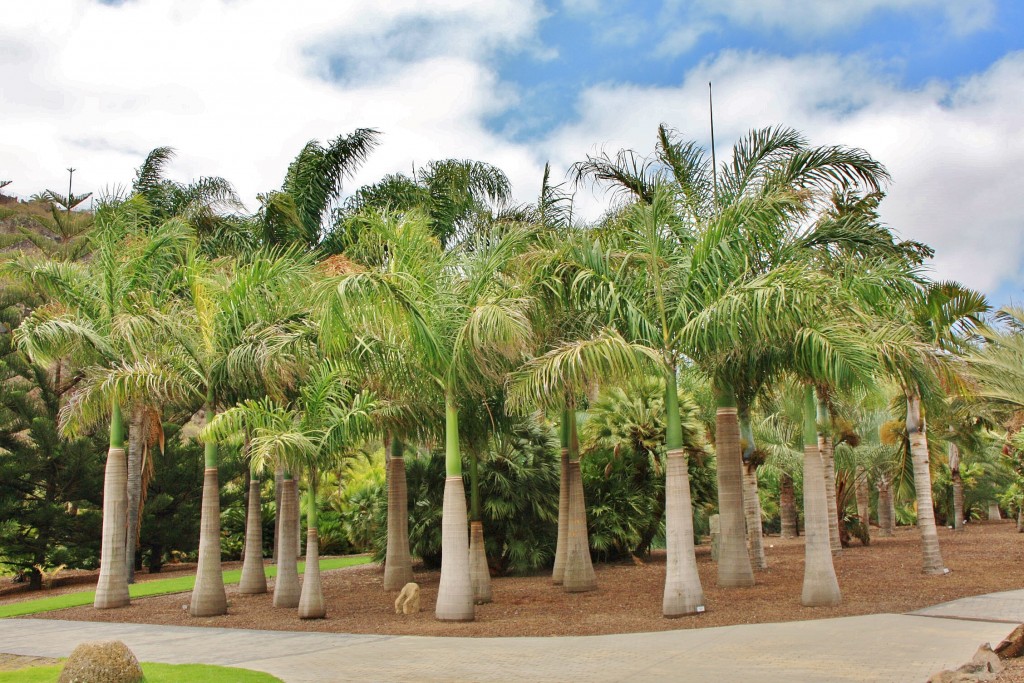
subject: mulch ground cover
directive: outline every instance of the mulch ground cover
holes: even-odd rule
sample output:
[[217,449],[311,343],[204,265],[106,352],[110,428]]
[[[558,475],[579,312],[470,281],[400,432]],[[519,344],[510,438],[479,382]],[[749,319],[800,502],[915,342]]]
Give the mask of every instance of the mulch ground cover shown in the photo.
[[876,613],[900,613],[963,597],[1024,587],[1024,534],[1017,533],[1013,522],[973,523],[962,533],[939,529],[943,559],[952,572],[944,576],[926,576],[921,573],[921,551],[917,529],[901,527],[893,538],[873,538],[870,546],[853,545],[834,558],[843,600],[840,606],[810,609],[799,605],[803,574],[803,540],[765,539],[769,570],[756,573],[757,586],[743,589],[716,588],[716,568],[707,545],[697,546],[697,561],[706,597],[705,614],[668,620],[660,616],[665,567],[663,554],[655,554],[649,560],[596,565],[598,591],[569,595],[551,584],[549,575],[493,578],[493,603],[478,606],[474,623],[441,623],[432,617],[440,573],[415,567],[415,579],[421,586],[422,613],[396,616],[393,605],[396,594],[382,590],[383,570],[375,564],[326,572],[322,578],[328,613],[324,620],[299,620],[294,609],[273,609],[271,595],[239,596],[236,586],[228,586],[229,614],[220,617],[192,618],[183,608],[188,602],[188,593],[137,599],[128,608],[98,611],[86,606],[40,614],[39,618],[259,629],[437,636],[562,636],[651,631],[826,618]]

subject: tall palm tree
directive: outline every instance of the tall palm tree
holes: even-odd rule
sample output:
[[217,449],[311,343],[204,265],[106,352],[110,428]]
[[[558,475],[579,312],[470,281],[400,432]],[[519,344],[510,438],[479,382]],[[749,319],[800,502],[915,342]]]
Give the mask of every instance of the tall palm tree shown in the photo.
[[629,343],[614,331],[607,330],[590,339],[565,341],[541,356],[532,359],[509,378],[509,398],[511,403],[522,408],[531,408],[538,405],[561,412],[561,443],[567,462],[565,475],[567,496],[567,504],[561,585],[569,592],[582,592],[596,588],[596,582],[590,558],[583,490],[579,461],[580,454],[576,423],[575,405],[578,395],[596,381],[607,382],[642,373],[646,363],[660,363],[658,356],[641,345]]
[[[182,281],[182,299],[170,310],[157,316],[162,344],[154,352],[87,379],[69,408],[76,421],[94,420],[99,406],[143,396],[166,403],[202,406],[207,422],[222,408],[248,396],[252,391],[279,390],[292,381],[297,358],[311,334],[304,323],[306,304],[302,299],[310,286],[311,260],[294,252],[259,252],[244,262],[217,269],[193,250],[184,266],[177,269]],[[214,616],[226,612],[226,601],[220,564],[220,517],[217,443],[207,440],[204,449],[204,481],[197,577],[189,612],[194,616]]]
[[[135,201],[100,206],[90,238],[92,257],[88,263],[67,263],[20,258],[7,264],[7,272],[25,282],[61,306],[39,308],[24,321],[16,333],[19,346],[33,358],[47,363],[69,358],[94,378],[115,371],[144,354],[147,341],[153,338],[150,312],[166,303],[166,297],[175,290],[176,274],[192,232],[185,222],[173,219],[152,227],[145,226],[145,213]],[[66,405],[62,420],[68,433],[78,433],[83,427],[109,419],[111,440],[104,486],[104,522],[100,576],[94,606],[99,609],[128,605],[127,573],[125,568],[127,511],[127,466],[125,454],[125,428],[121,397],[107,397],[102,405],[94,407],[90,422],[74,419],[75,407],[82,402],[80,392]]]
[[319,479],[323,471],[337,465],[352,443],[365,437],[372,429],[373,396],[354,390],[339,365],[325,360],[314,367],[299,389],[296,399],[288,406],[271,399],[248,400],[221,413],[203,429],[202,438],[220,442],[230,438],[237,440],[247,433],[251,433],[251,456],[259,469],[270,463],[284,463],[292,471],[306,471],[308,485],[306,563],[305,574],[298,606],[300,619],[323,618],[326,613],[319,573],[318,529],[318,499]]
[[[435,615],[440,620],[461,621],[474,619],[473,596],[469,570],[468,525],[460,450],[459,407],[467,393],[478,395],[511,364],[519,361],[531,341],[533,297],[510,276],[510,268],[526,244],[528,233],[515,227],[497,235],[473,240],[471,247],[445,253],[422,214],[411,212],[398,218],[382,215],[368,219],[368,233],[360,238],[358,256],[376,267],[343,275],[337,291],[354,327],[398,330],[412,341],[411,347],[420,373],[430,378],[443,396],[445,411],[446,477],[443,512],[441,581]],[[412,261],[416,268],[404,267]]]
[[[793,226],[807,224],[821,198],[842,183],[862,184],[875,192],[886,176],[884,169],[862,151],[841,147],[808,147],[800,134],[784,127],[753,131],[734,145],[732,159],[716,172],[703,150],[695,142],[682,143],[663,125],[658,132],[658,146],[654,159],[639,159],[630,152],[622,152],[614,159],[604,154],[577,165],[577,178],[609,182],[640,203],[654,207],[667,187],[676,228],[663,219],[652,221],[666,235],[681,241],[689,257],[682,304],[670,313],[675,325],[699,332],[685,342],[677,336],[676,351],[693,359],[713,378],[719,405],[719,506],[723,524],[719,584],[726,586],[750,585],[754,581],[746,548],[740,481],[739,403],[749,404],[758,389],[745,375],[750,353],[732,354],[738,360],[730,366],[725,348],[747,340],[748,347],[766,339],[765,332],[780,330],[766,313],[792,319],[793,298],[806,288],[791,278],[800,274],[785,266],[805,248],[804,234]],[[718,339],[701,331],[687,319],[713,316],[721,316]],[[737,315],[745,306],[747,315],[757,311],[755,326],[746,336],[737,333]],[[807,260],[799,257],[801,268],[806,268]],[[787,293],[783,282],[793,285]]]
[[[953,282],[938,282],[922,287],[910,297],[908,303],[919,340],[928,346],[929,352],[925,360],[941,371],[950,353],[962,352],[964,336],[971,333],[981,323],[981,316],[990,309],[984,296]],[[923,571],[927,574],[942,574],[947,572],[942,559],[934,516],[926,423],[921,407],[923,394],[928,389],[925,378],[913,376],[895,366],[906,401],[906,427],[913,466],[918,512],[918,526],[921,532],[923,556]],[[955,376],[947,375],[947,381],[956,381]]]
[[377,183],[360,188],[347,202],[332,235],[333,243],[341,249],[358,241],[360,231],[358,215],[368,210],[385,211],[401,214],[415,209],[426,213],[431,231],[445,248],[450,248],[471,236],[479,224],[481,216],[489,218],[511,200],[511,184],[502,170],[488,163],[472,160],[446,159],[434,161],[414,170],[411,177],[401,174],[388,175]]

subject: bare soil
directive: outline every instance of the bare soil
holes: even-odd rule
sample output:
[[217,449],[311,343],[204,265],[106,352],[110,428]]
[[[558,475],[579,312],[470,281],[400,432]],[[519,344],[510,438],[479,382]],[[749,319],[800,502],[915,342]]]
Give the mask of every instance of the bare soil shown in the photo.
[[901,527],[893,538],[875,538],[868,548],[856,542],[834,559],[843,600],[837,607],[807,608],[800,605],[803,570],[803,540],[765,539],[769,570],[756,573],[757,586],[744,589],[720,589],[715,586],[716,568],[707,545],[697,546],[697,562],[706,596],[707,613],[670,620],[660,616],[665,567],[663,554],[655,554],[649,561],[596,565],[598,591],[569,595],[551,584],[549,575],[493,578],[493,603],[477,607],[474,623],[442,623],[433,618],[440,573],[416,567],[423,612],[407,616],[394,614],[395,593],[382,590],[383,571],[377,564],[324,572],[323,584],[328,613],[324,620],[299,620],[294,609],[273,609],[271,595],[241,596],[233,586],[228,588],[229,613],[218,618],[191,618],[183,608],[190,596],[186,593],[139,599],[127,608],[103,611],[84,607],[39,614],[38,618],[262,629],[438,636],[559,636],[651,631],[827,618],[876,613],[901,613],[967,596],[1022,588],[1020,568],[1024,562],[1024,535],[1018,534],[1012,521],[971,524],[962,534],[940,528],[940,544],[949,575],[931,577],[921,574],[921,553],[917,529]]

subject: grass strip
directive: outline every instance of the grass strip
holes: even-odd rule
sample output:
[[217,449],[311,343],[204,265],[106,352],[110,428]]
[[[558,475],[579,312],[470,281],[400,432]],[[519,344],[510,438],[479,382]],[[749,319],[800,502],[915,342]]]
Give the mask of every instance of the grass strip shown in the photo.
[[[87,605],[91,605],[95,598],[95,591],[80,591],[8,604],[0,606],[0,618],[15,617]],[[184,576],[143,582],[129,585],[129,593],[132,598],[138,598],[190,591],[194,588],[195,574]],[[367,555],[338,557],[320,560],[321,571],[325,571],[369,563],[372,559]],[[235,584],[239,582],[241,575],[241,569],[223,571],[225,585]],[[270,565],[265,568],[266,577],[271,578],[276,577],[277,567]],[[305,562],[300,562],[298,570],[300,574],[304,571]]]
[[[145,676],[146,683],[179,683],[183,681],[202,681],[206,683],[282,683],[280,679],[269,674],[242,668],[195,664],[167,664],[143,662],[141,666]],[[0,672],[0,683],[52,683],[58,680],[63,664],[45,666],[34,666],[7,672]]]

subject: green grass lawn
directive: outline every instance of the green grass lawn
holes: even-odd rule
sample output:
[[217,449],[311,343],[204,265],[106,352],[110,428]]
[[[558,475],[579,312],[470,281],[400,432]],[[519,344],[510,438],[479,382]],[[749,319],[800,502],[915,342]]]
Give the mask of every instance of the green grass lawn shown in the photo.
[[[13,603],[0,606],[0,618],[20,616],[92,604],[95,597],[95,591],[76,592]],[[171,578],[148,581],[131,585],[129,590],[131,598],[139,598],[188,591],[194,589],[195,575],[188,575]],[[369,563],[372,559],[366,555],[335,558],[328,558],[320,560],[320,567],[322,571]],[[223,572],[225,585],[238,583],[241,576],[241,569]],[[265,568],[266,577],[271,578],[276,576],[277,566],[271,565]],[[304,571],[304,562],[299,562],[299,574]]]
[[[146,683],[179,683],[183,681],[200,681],[204,683],[281,683],[280,679],[269,674],[246,669],[193,664],[176,665],[144,662],[142,666]],[[46,666],[35,666],[8,672],[0,672],[0,683],[51,683],[57,681],[63,664]]]

